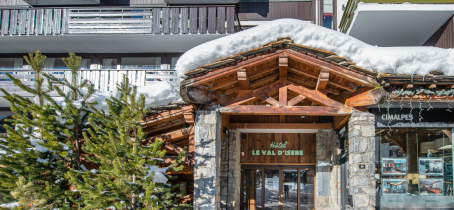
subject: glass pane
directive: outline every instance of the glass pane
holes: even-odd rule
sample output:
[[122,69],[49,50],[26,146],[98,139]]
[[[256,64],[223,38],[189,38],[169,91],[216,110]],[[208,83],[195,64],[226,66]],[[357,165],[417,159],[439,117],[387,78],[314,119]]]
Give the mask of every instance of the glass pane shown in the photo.
[[172,56],[171,61],[170,69],[175,69],[175,67],[176,63],[179,58],[180,57],[173,57]]
[[124,69],[160,69],[161,63],[161,58],[159,57],[125,57],[121,58],[121,68]]
[[102,69],[117,69],[117,59],[115,58],[103,58],[103,64]]
[[278,210],[279,206],[279,170],[265,170],[265,194],[264,199],[265,197],[264,209],[269,210]]
[[284,209],[297,209],[298,201],[298,174],[296,169],[289,170],[285,169],[283,171],[283,197],[284,197],[283,201],[283,205]]
[[262,208],[262,174],[262,170],[260,169],[256,169],[255,172],[255,184],[256,198],[255,203],[256,201],[256,208],[257,210],[261,210]]
[[311,170],[300,170],[300,209],[303,210],[310,210],[314,209],[314,176],[315,174],[313,169],[309,169]]
[[0,58],[0,69],[22,69],[23,67],[23,59],[21,58]]

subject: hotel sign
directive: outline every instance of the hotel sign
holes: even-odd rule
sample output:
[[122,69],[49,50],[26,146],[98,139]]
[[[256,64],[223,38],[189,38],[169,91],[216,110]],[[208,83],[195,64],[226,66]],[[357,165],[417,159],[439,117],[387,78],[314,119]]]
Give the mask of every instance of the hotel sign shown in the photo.
[[[253,156],[258,155],[303,155],[303,150],[252,150],[252,154]],[[279,143],[273,142],[270,144],[270,148],[277,148],[286,149],[288,141],[283,142],[285,143],[281,142],[277,142]]]
[[316,163],[316,138],[314,133],[248,133],[246,138],[241,140],[241,164],[284,164],[307,165],[312,165]]

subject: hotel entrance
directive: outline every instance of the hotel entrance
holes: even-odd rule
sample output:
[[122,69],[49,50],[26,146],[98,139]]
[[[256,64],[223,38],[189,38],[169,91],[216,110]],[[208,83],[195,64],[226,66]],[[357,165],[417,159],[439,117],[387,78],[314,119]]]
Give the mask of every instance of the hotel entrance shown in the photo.
[[314,209],[314,186],[315,166],[264,166],[266,167],[243,166],[241,174],[241,210],[310,210]]

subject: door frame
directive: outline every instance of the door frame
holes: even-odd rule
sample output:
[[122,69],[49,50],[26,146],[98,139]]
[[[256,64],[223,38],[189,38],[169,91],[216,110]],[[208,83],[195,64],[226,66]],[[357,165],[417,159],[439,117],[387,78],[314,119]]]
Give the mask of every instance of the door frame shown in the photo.
[[[244,170],[261,169],[261,181],[262,185],[261,194],[262,192],[261,199],[262,197],[261,203],[264,207],[265,187],[265,170],[279,170],[279,210],[283,210],[283,173],[283,169],[297,169],[297,191],[298,195],[297,204],[297,210],[300,210],[301,199],[300,192],[300,170],[307,170],[311,169],[316,171],[315,165],[249,165],[245,165],[241,164],[241,183],[244,183],[243,177],[247,176],[250,182],[250,178],[251,179],[250,175],[246,175]],[[244,195],[244,187],[241,187],[241,193],[240,191],[241,199],[241,204],[240,209],[245,210],[242,204],[246,203],[249,207],[249,201],[243,201]],[[250,185],[246,183],[246,189],[249,189]],[[251,196],[247,196],[248,199]],[[315,197],[315,191],[314,194]],[[314,185],[315,187],[315,182]]]

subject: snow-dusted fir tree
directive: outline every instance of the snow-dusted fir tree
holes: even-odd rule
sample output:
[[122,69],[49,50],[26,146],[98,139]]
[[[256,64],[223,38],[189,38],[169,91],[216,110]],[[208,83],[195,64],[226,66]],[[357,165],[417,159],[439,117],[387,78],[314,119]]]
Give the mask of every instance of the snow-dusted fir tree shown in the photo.
[[[19,80],[7,74],[14,84],[35,97],[30,98],[8,93],[4,89],[0,89],[5,95],[4,99],[8,100],[14,113],[12,121],[13,127],[6,125],[7,135],[0,137],[0,149],[4,151],[0,156],[0,183],[0,191],[5,197],[5,201],[17,201],[20,205],[15,209],[51,209],[55,208],[68,209],[76,207],[77,192],[71,191],[69,182],[65,177],[66,173],[73,168],[80,169],[80,157],[72,142],[77,142],[82,135],[82,131],[87,125],[88,106],[84,102],[93,92],[93,87],[86,82],[78,85],[65,79],[61,81],[50,75],[46,75],[42,72],[46,57],[37,51],[24,57],[34,72],[34,87],[28,87]],[[76,78],[77,71],[80,65],[81,58],[70,52],[69,58],[62,58],[71,70],[72,77]],[[56,91],[64,100],[64,104],[55,100],[50,95],[50,91]],[[59,88],[57,83],[65,85],[70,89],[69,93],[65,93]],[[81,93],[80,88],[86,88],[85,94]],[[44,76],[48,78],[46,83]]]
[[[118,85],[119,97],[107,101],[108,107],[107,112],[93,108],[94,112],[90,114],[89,121],[93,129],[88,129],[88,133],[84,133],[85,141],[83,151],[87,154],[87,158],[91,163],[100,165],[99,169],[85,172],[82,179],[76,178],[77,172],[69,172],[71,178],[70,182],[76,186],[84,200],[84,209],[105,209],[112,207],[119,209],[183,209],[191,206],[177,205],[178,195],[170,192],[178,186],[165,184],[171,177],[165,174],[166,171],[180,171],[183,166],[178,167],[176,163],[167,168],[160,168],[156,166],[167,151],[159,149],[163,141],[156,141],[145,146],[142,142],[146,136],[142,129],[140,121],[148,111],[144,105],[144,95],[137,96],[136,87],[130,85],[128,79],[124,77],[122,83]],[[181,153],[178,163],[181,163]]]

